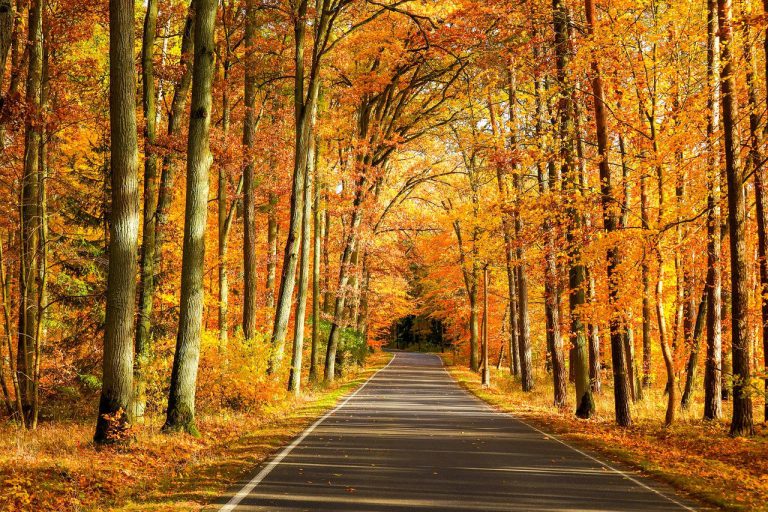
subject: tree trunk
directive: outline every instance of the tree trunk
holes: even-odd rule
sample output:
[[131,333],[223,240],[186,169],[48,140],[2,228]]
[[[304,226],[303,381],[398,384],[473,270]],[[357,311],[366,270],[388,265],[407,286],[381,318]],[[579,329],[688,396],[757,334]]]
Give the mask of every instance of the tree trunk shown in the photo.
[[212,160],[209,149],[209,138],[211,111],[211,89],[214,67],[214,27],[216,15],[216,3],[212,0],[194,0],[195,19],[194,42],[194,55],[190,120],[187,150],[187,178],[179,325],[168,402],[167,416],[164,429],[168,431],[183,430],[196,435],[195,416],[195,397],[204,301],[204,287],[203,280],[208,193],[209,189],[209,171]]
[[[545,215],[541,225],[545,236],[544,280],[545,315],[547,347],[551,362],[553,377],[553,402],[556,407],[563,408],[566,402],[566,391],[567,379],[560,328],[559,311],[559,296],[557,270],[556,236],[552,220]],[[543,129],[544,105],[542,97],[542,81],[538,74],[534,78],[534,89],[536,101],[536,119],[535,128],[538,140],[543,140]],[[556,172],[554,161],[550,159],[545,170],[545,165],[537,164],[540,195],[546,195],[551,191],[553,176]],[[533,51],[533,59],[538,60],[540,52],[538,46],[534,46]]]
[[479,335],[478,331],[477,304],[477,265],[475,261],[471,262],[467,262],[466,252],[464,248],[462,231],[459,221],[455,220],[453,224],[455,233],[457,237],[461,267],[470,308],[470,313],[468,321],[470,332],[470,354],[469,367],[471,371],[478,371],[479,367],[478,356],[478,343]]
[[[288,389],[296,395],[300,394],[303,348],[307,299],[309,280],[311,229],[310,221],[312,202],[311,189],[312,177],[315,171],[316,161],[315,147],[316,141],[314,135],[310,139],[310,144],[306,170],[304,174],[302,231],[300,257],[300,267],[295,320],[294,337],[292,351],[292,359],[289,377]],[[313,125],[312,130],[314,134],[315,114],[310,121]]]
[[[761,303],[761,312],[763,343],[763,354],[764,362],[763,366],[764,380],[764,393],[768,397],[768,235],[766,231],[766,222],[768,222],[768,207],[765,196],[766,189],[765,166],[756,171],[756,198],[759,193],[759,201],[756,206],[758,214],[758,242],[760,250],[760,269],[761,289],[763,296]],[[764,54],[768,59],[768,27],[764,34]],[[764,403],[764,420],[768,423],[768,398]],[[768,0],[763,0],[764,13],[768,13]],[[768,135],[768,123],[764,127],[763,139]],[[765,79],[768,79],[768,67],[765,67]],[[768,81],[765,84],[766,90],[768,90]],[[760,181],[757,185],[758,176]]]
[[[567,234],[569,265],[569,282],[570,334],[575,374],[576,392],[576,416],[587,419],[592,416],[595,407],[590,386],[586,332],[581,316],[581,311],[586,303],[586,269],[581,258],[577,232],[583,227],[584,221],[582,214],[573,206],[568,206],[569,223],[567,229]],[[563,0],[552,0],[557,77],[561,89],[558,108],[558,117],[560,144],[560,157],[566,190],[570,201],[574,201],[579,192],[579,174],[575,166],[573,142],[575,136],[574,117],[574,108],[571,88],[566,74],[569,58],[569,14]]]
[[364,174],[357,179],[349,230],[342,255],[339,274],[338,288],[335,303],[334,313],[329,335],[325,361],[324,376],[325,382],[329,383],[334,380],[336,371],[336,363],[338,343],[347,293],[348,283],[350,275],[351,259],[357,244],[357,233],[362,217],[361,207],[366,179]]
[[[135,421],[140,421],[146,405],[144,369],[151,356],[151,338],[153,298],[155,293],[157,269],[162,253],[164,229],[171,203],[175,169],[172,152],[168,152],[162,160],[159,186],[155,185],[156,199],[145,181],[144,200],[144,227],[140,257],[139,304],[135,344],[136,358],[134,362],[134,394],[131,413]],[[175,89],[168,121],[168,136],[176,136],[180,131],[184,107],[191,80],[191,67],[187,62],[192,43],[192,32],[193,20],[191,7],[185,23],[182,39],[180,63],[183,69],[182,76]],[[145,175],[149,169],[145,158]]]
[[[765,200],[765,170],[763,164],[761,150],[763,139],[759,126],[760,122],[760,114],[757,95],[756,70],[755,58],[752,50],[749,24],[744,23],[743,27],[744,35],[744,59],[747,65],[746,79],[748,91],[750,139],[749,144],[749,167],[754,177],[758,241],[759,287],[759,292],[761,311],[761,331],[764,347],[768,346],[768,259],[768,240],[766,236],[766,219],[768,219],[768,207]],[[768,420],[768,399],[764,406],[764,417]],[[764,387],[768,392],[768,378],[764,378]],[[764,349],[764,361],[768,353]],[[756,347],[752,352],[756,358]],[[763,129],[768,130],[768,125]]]
[[255,0],[247,0],[246,5],[245,34],[246,60],[244,86],[244,100],[245,110],[243,124],[243,143],[246,159],[243,174],[243,202],[244,206],[243,225],[243,315],[242,323],[244,339],[252,340],[256,332],[257,324],[256,316],[257,262],[255,247],[256,241],[254,183],[254,148],[256,85],[256,75],[253,66],[252,54],[255,50],[256,25],[255,16],[256,9]]
[[94,441],[98,443],[109,443],[121,440],[128,421],[127,414],[133,392],[133,347],[135,323],[135,302],[139,214],[137,125],[135,111],[134,20],[134,2],[127,0],[110,0],[110,118],[111,140],[111,209],[103,367],[103,382]]
[[[528,283],[526,266],[523,260],[524,256],[522,248],[518,244],[517,255],[517,268],[516,266],[518,302],[517,300],[519,325],[518,326],[518,356],[519,360],[522,390],[528,393],[534,389],[534,382],[532,360],[532,349],[530,335],[530,322],[528,312]],[[515,219],[516,231],[516,237],[520,238],[520,218],[518,214]]]
[[157,0],[148,0],[144,21],[141,56],[142,74],[142,103],[144,115],[144,165],[143,224],[141,249],[139,267],[139,294],[138,317],[135,342],[134,379],[134,394],[130,414],[132,422],[142,423],[146,406],[146,380],[144,373],[149,361],[151,350],[151,316],[153,304],[155,267],[154,254],[156,228],[155,219],[158,195],[157,172],[157,159],[155,153],[157,114],[153,56],[156,33],[158,6]]
[[[38,423],[40,407],[39,385],[40,387],[42,348],[46,340],[47,332],[46,320],[48,303],[47,291],[48,273],[48,223],[47,190],[48,168],[48,144],[45,117],[41,126],[40,148],[39,152],[38,209],[40,217],[39,226],[39,241],[38,254],[39,260],[37,282],[38,287],[37,322],[35,329],[35,337],[33,365],[33,384],[31,429],[36,429]],[[43,54],[40,108],[43,115],[48,109],[48,99],[50,90],[49,75],[49,23],[43,23]]]
[[722,317],[721,231],[719,154],[717,136],[719,125],[719,96],[718,92],[719,42],[717,34],[718,26],[716,4],[716,0],[708,0],[708,20],[707,81],[708,85],[707,110],[710,114],[707,124],[707,208],[707,269],[706,284],[708,309],[706,318],[707,344],[704,383],[704,418],[710,420],[719,419],[722,415]]
[[[651,322],[652,309],[651,302],[651,286],[650,267],[649,262],[650,256],[647,249],[647,237],[644,237],[644,243],[643,254],[641,263],[642,297],[642,324],[643,374],[642,384],[644,389],[650,389],[652,382],[652,377]],[[650,228],[649,207],[649,201],[647,187],[647,177],[644,172],[640,178],[641,198],[641,221],[642,229],[647,232]]]
[[[620,252],[616,244],[607,249],[607,278],[610,312],[609,321],[614,389],[614,406],[617,425],[628,427],[631,423],[631,415],[629,406],[630,394],[626,348],[624,344],[627,337],[626,326],[626,314],[617,310],[620,303],[619,276]],[[608,131],[604,100],[601,72],[597,60],[592,61],[592,85],[594,100],[596,133],[597,137],[604,226],[607,233],[615,232],[618,228],[620,207],[614,195],[608,157]],[[587,24],[589,34],[594,36],[596,20],[595,6],[593,0],[585,0]]]
[[510,348],[512,356],[512,375],[519,376],[521,372],[520,361],[520,353],[519,351],[520,345],[518,341],[519,337],[519,313],[518,304],[517,281],[517,277],[514,271],[514,266],[510,265],[509,269],[510,277],[509,275],[510,311]]
[[489,348],[488,345],[488,283],[488,266],[486,265],[483,270],[483,303],[482,326],[482,375],[481,384],[485,387],[490,386]]
[[[295,75],[294,86],[295,136],[293,182],[291,197],[289,229],[285,249],[271,343],[272,349],[268,370],[271,373],[279,370],[283,358],[285,339],[292,307],[298,256],[301,234],[301,227],[304,208],[303,201],[304,192],[303,187],[311,141],[313,136],[311,120],[315,114],[320,80],[316,72],[320,63],[318,59],[312,58],[307,89],[308,94],[305,98],[305,68],[304,57],[307,23],[307,0],[301,0],[296,7],[295,36]],[[327,15],[322,9],[318,14],[320,21]]]
[[323,313],[328,314],[332,313],[332,308],[333,303],[330,282],[331,275],[330,268],[330,254],[329,243],[331,224],[331,218],[328,206],[328,193],[325,189],[325,198],[326,206],[323,213],[323,229],[322,252],[323,280],[324,295],[323,300]]
[[735,70],[733,65],[732,0],[718,0],[718,17],[721,41],[721,60],[722,106],[728,198],[729,238],[731,253],[732,333],[731,337],[733,378],[733,414],[730,432],[732,436],[753,435],[752,401],[749,391],[751,372],[749,356],[748,287],[746,236],[746,202],[743,173],[739,160],[739,144],[737,131],[738,109]]
[[315,166],[313,178],[313,239],[312,262],[312,334],[309,379],[311,383],[315,383],[319,380],[320,348],[320,285],[320,274],[322,235],[322,223],[319,170],[317,141],[315,141]]
[[681,407],[686,411],[689,407],[693,390],[693,384],[696,377],[696,371],[698,364],[698,357],[701,343],[701,336],[704,329],[705,319],[708,315],[708,294],[706,288],[700,302],[693,331],[691,338],[692,342],[691,350],[686,367],[686,380],[683,393],[681,400]]

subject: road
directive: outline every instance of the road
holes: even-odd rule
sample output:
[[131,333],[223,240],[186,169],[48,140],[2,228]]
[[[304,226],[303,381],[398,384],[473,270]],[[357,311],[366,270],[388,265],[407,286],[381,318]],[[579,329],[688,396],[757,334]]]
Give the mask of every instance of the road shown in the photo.
[[388,366],[373,376],[361,389],[262,466],[254,479],[221,500],[222,511],[375,511],[379,512],[422,511],[671,511],[694,510],[694,506],[646,478],[620,471],[508,415],[494,410],[462,388],[451,378],[436,355],[398,352]]

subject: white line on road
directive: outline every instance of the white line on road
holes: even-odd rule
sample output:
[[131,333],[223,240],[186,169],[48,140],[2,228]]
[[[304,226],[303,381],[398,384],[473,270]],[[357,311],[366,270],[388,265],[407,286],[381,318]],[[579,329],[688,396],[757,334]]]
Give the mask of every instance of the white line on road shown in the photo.
[[[460,386],[459,387],[496,414],[504,414],[510,417],[537,432],[563,445],[625,478],[641,487],[662,497],[685,510],[692,512],[698,512],[694,509],[660,491],[646,484],[623,471],[571,445],[561,439],[557,436],[543,431],[528,423],[510,412],[498,410],[472,393]],[[443,369],[454,382],[457,382],[447,369],[441,357],[435,356],[441,361]]]
[[369,382],[392,363],[396,357],[396,352],[386,365],[378,370],[355,391],[333,409],[317,420],[298,437],[291,443],[287,446],[276,456],[229,500],[226,504],[219,509],[219,512],[229,512],[235,510],[235,507],[255,489],[271,472],[287,456],[310,434],[324,421],[342,408],[361,391],[366,387]]

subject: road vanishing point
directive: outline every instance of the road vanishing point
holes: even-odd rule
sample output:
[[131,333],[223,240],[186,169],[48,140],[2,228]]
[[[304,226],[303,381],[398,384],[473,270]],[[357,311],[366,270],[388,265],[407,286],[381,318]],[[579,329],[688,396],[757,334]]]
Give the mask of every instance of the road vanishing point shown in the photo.
[[393,512],[416,511],[665,511],[696,510],[695,505],[675,495],[673,490],[645,477],[619,469],[516,418],[495,410],[459,386],[435,355],[397,352],[389,363],[361,387],[256,470],[256,475],[219,501],[220,511],[320,511]]

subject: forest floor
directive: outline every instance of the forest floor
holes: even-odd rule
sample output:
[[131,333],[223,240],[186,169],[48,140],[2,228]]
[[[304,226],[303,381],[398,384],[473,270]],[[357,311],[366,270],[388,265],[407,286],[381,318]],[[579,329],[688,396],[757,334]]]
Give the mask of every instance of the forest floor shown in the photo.
[[163,418],[157,418],[137,430],[133,441],[124,446],[98,449],[92,443],[94,420],[42,423],[36,432],[24,432],[11,425],[0,426],[0,511],[81,511],[85,510],[144,511],[197,511],[223,494],[226,490],[252,473],[255,467],[276,449],[284,445],[390,360],[391,354],[379,352],[369,357],[366,368],[356,371],[331,387],[307,391],[302,397],[276,401],[265,405],[258,412],[204,414],[197,419],[201,437],[182,435],[169,436],[160,432]]
[[[564,410],[553,409],[551,379],[543,373],[537,376],[535,391],[523,394],[518,383],[506,369],[498,371],[493,368],[490,388],[482,388],[479,375],[453,363],[452,357],[443,357],[449,371],[461,385],[497,409],[507,412],[541,429],[555,434],[567,442],[602,455],[612,461],[653,476],[668,483],[686,495],[715,508],[737,511],[768,511],[768,427],[763,423],[756,425],[757,435],[751,438],[730,438],[727,422],[704,422],[701,418],[703,409],[700,396],[688,411],[680,411],[677,422],[670,428],[664,428],[663,421],[666,400],[661,389],[652,389],[644,400],[633,405],[633,425],[626,429],[616,426],[613,419],[613,395],[610,387],[596,398],[597,417],[589,420],[579,420],[573,413],[573,396]],[[724,402],[725,418],[730,416],[730,403]],[[758,419],[762,416],[761,407],[755,406]]]

